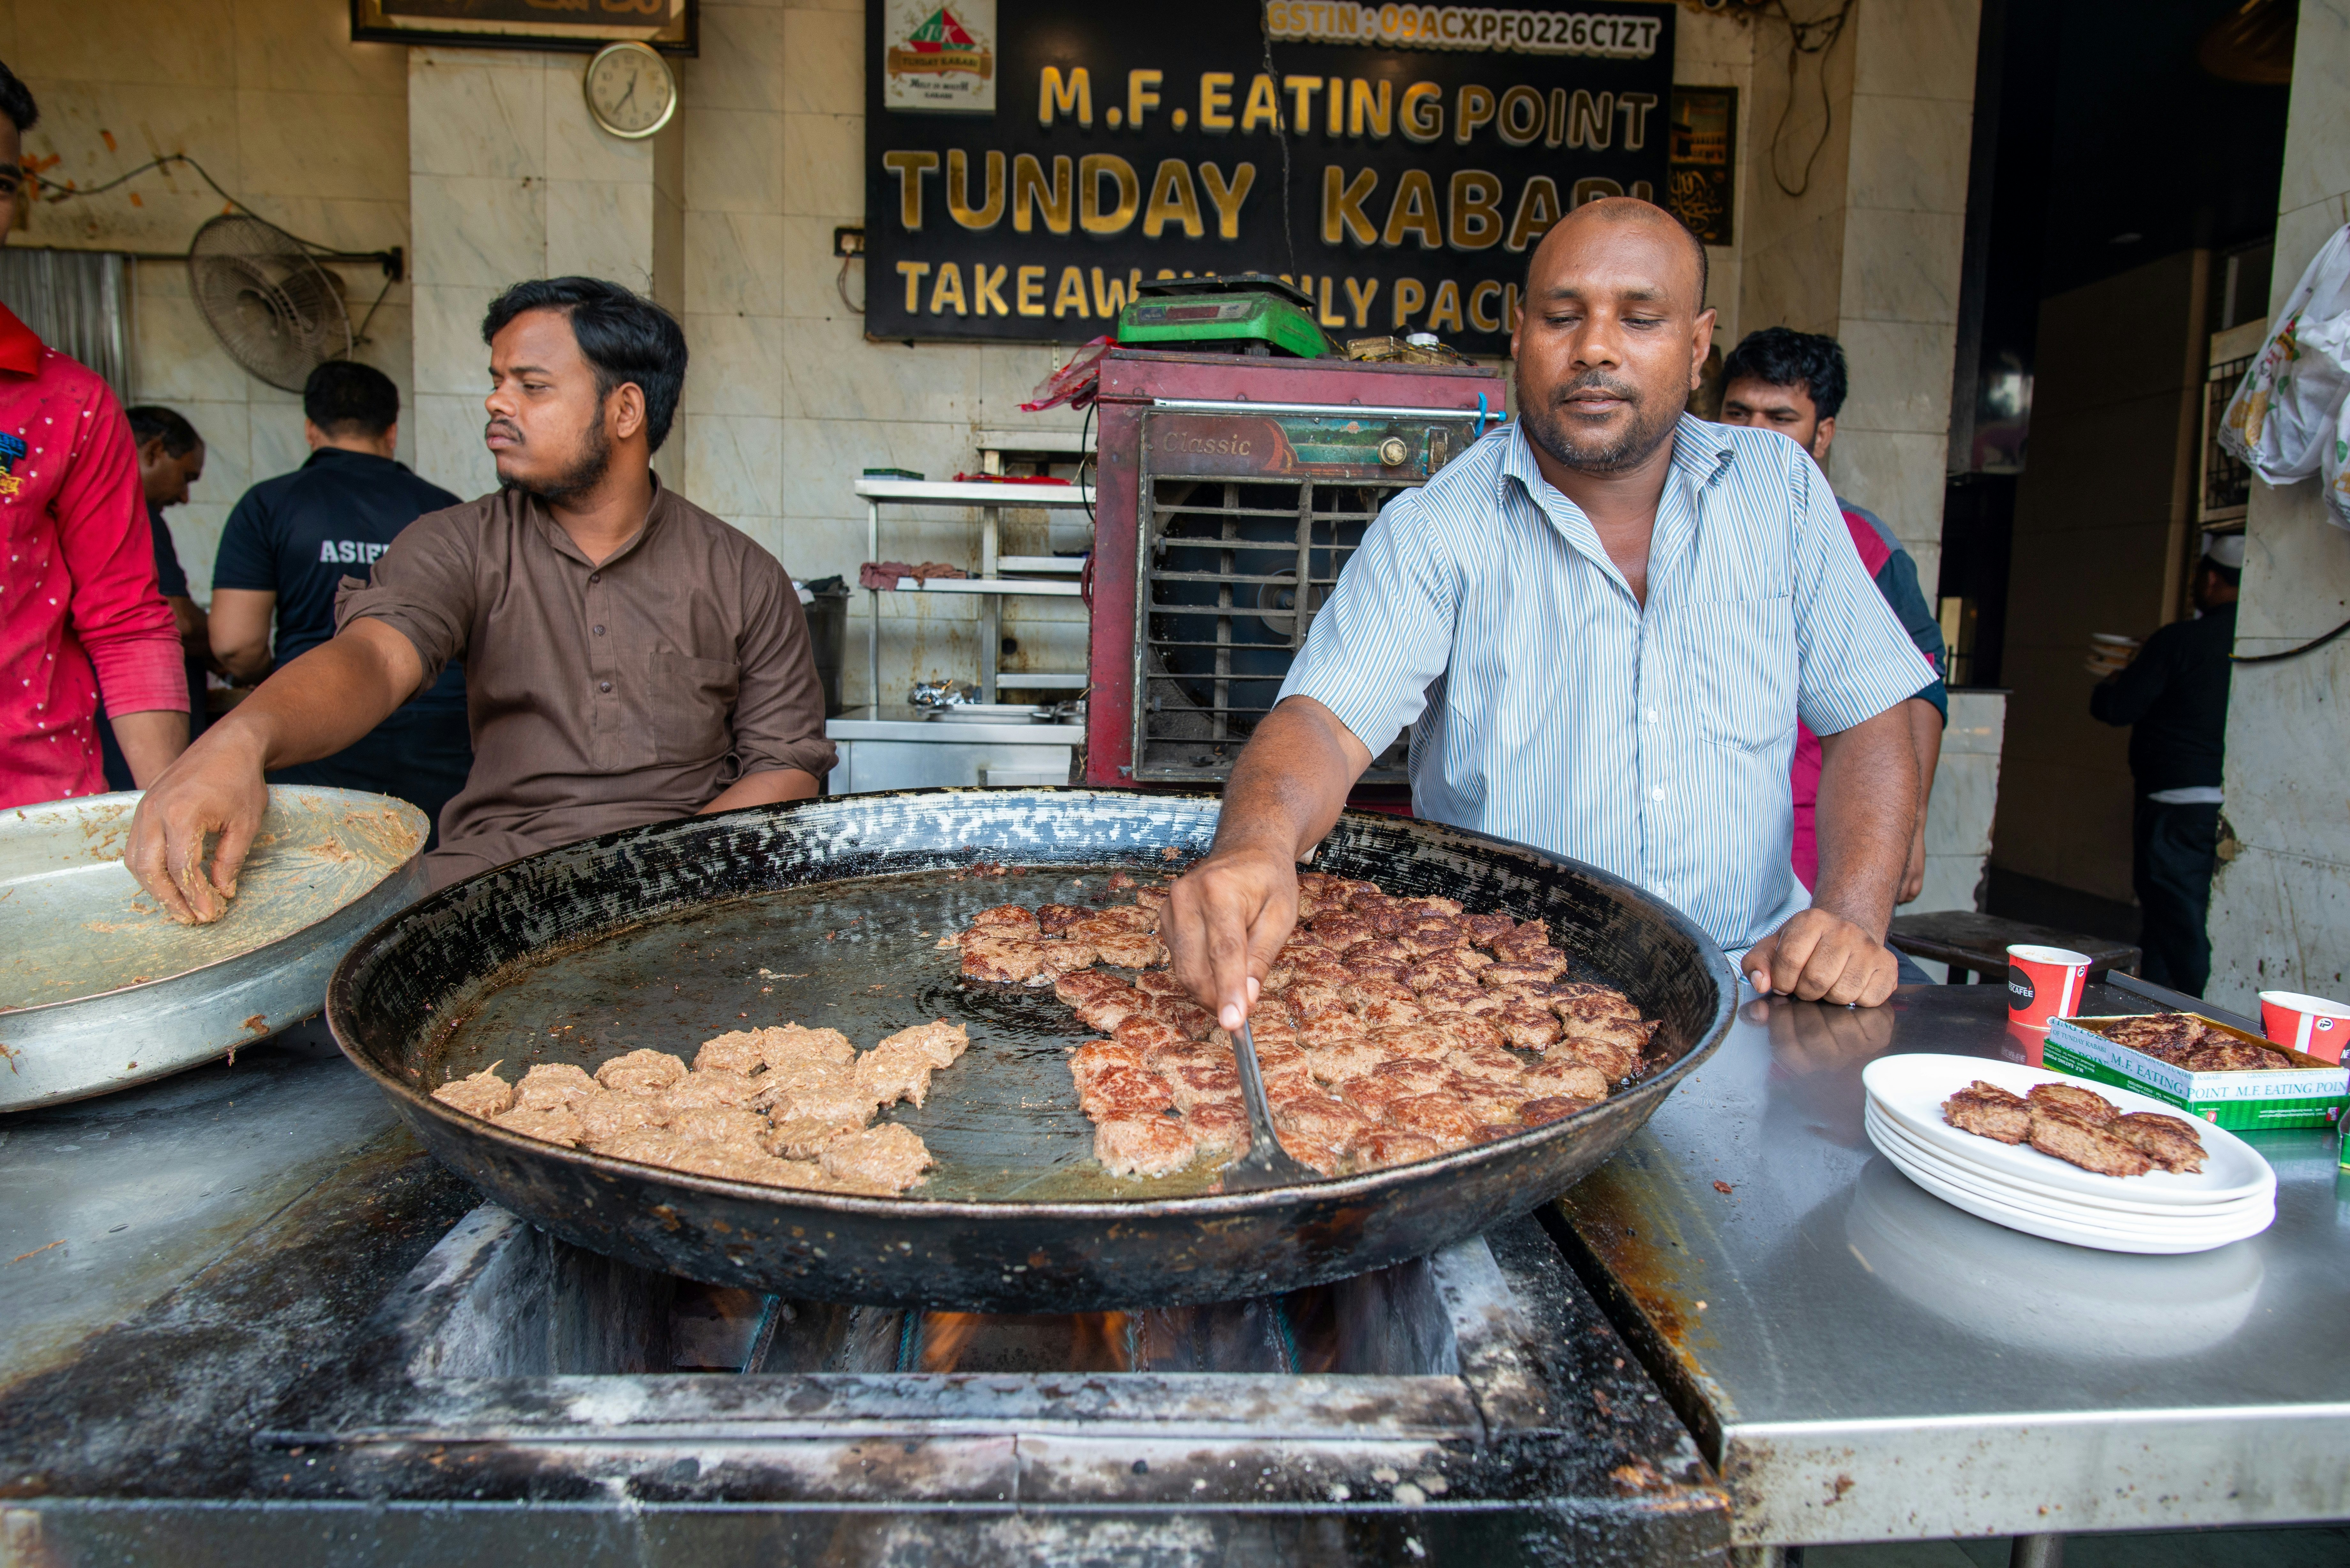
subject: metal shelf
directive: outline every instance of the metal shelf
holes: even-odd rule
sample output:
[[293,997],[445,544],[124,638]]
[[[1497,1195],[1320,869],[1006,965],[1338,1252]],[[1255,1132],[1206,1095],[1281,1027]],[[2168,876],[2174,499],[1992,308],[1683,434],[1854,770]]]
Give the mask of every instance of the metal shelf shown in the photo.
[[1091,485],[1005,483],[962,483],[870,479],[859,477],[855,485],[855,494],[868,502],[941,505],[994,507],[1089,508],[1095,504],[1095,491]]
[[897,580],[897,592],[915,592],[1011,595],[1027,597],[1080,597],[1079,583],[981,577],[920,579],[902,576]]

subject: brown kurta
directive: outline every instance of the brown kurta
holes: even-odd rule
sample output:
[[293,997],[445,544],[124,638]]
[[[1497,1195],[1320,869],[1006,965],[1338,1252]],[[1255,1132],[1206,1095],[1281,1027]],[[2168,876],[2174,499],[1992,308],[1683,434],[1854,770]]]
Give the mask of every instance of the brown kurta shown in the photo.
[[742,533],[659,485],[644,527],[601,566],[591,563],[536,500],[509,490],[417,519],[373,566],[371,584],[347,579],[337,603],[337,628],[369,616],[397,628],[417,648],[429,686],[450,659],[463,659],[474,759],[466,786],[442,812],[442,843],[428,862],[434,887],[515,858],[615,830],[691,815],[746,774],[796,767],[822,778],[835,762],[805,617],[791,580],[775,557]]

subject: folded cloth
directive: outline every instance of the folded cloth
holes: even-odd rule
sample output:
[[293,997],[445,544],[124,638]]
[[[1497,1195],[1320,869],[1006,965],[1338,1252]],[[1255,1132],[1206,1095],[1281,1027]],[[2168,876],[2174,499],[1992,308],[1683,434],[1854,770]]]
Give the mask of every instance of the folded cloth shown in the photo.
[[878,563],[868,562],[861,565],[858,576],[859,586],[864,588],[886,591],[895,590],[899,578],[915,576],[917,568],[910,564],[893,561]]
[[966,578],[970,574],[961,567],[941,563],[926,562],[910,569],[907,575],[923,581],[945,578]]

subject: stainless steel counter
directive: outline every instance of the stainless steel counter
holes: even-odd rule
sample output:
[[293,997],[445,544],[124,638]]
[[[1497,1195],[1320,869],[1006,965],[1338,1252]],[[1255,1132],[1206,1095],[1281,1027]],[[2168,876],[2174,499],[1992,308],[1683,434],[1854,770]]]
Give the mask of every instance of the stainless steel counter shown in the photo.
[[[1908,1181],[1865,1138],[1861,1068],[1897,1050],[2036,1060],[2036,1041],[2006,1026],[2004,986],[1906,988],[1886,1010],[1853,1011],[1783,1001],[1752,1002],[1718,1053],[1616,1158],[1559,1202],[1578,1264],[1667,1387],[1731,1491],[1734,1541],[1753,1545],[2081,1532],[2338,1518],[2350,1511],[2350,1366],[2340,1342],[2350,1290],[2350,1181],[2338,1180],[2333,1132],[2247,1134],[2278,1172],[2278,1220],[2263,1236],[2201,1255],[2148,1258],[2095,1251],[2013,1232],[1951,1208]],[[2142,1000],[2092,986],[2085,1012],[2150,1011]]]

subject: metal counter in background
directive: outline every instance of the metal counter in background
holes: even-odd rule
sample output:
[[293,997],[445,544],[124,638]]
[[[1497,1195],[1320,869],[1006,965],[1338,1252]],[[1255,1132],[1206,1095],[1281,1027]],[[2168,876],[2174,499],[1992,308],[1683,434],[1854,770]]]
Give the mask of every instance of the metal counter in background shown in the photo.
[[[2340,1519],[2350,1506],[2350,1358],[2341,1355],[2342,1307],[2350,1298],[2350,1182],[2339,1177],[2333,1131],[2244,1133],[2278,1174],[2277,1221],[2262,1235],[2205,1253],[2164,1258],[2101,1252],[2022,1234],[1964,1213],[1913,1185],[1871,1147],[1863,1128],[1862,1068],[1877,1055],[1917,1051],[2036,1061],[2037,1038],[2005,1023],[2005,987],[1906,987],[1886,1009],[1848,1011],[1780,1001],[1750,1001],[1720,1050],[1616,1157],[1559,1202],[1571,1255],[1669,1391],[1731,1492],[1735,1541],[1752,1546],[1981,1535],[2025,1535]],[[2092,985],[2081,1011],[2091,1014],[2158,1011],[2141,996]]]
[[837,794],[956,785],[1060,785],[1071,783],[1074,752],[1086,737],[1083,722],[999,723],[926,717],[932,711],[904,705],[852,709],[827,723],[827,736],[835,742],[840,757],[829,778],[827,793]]

